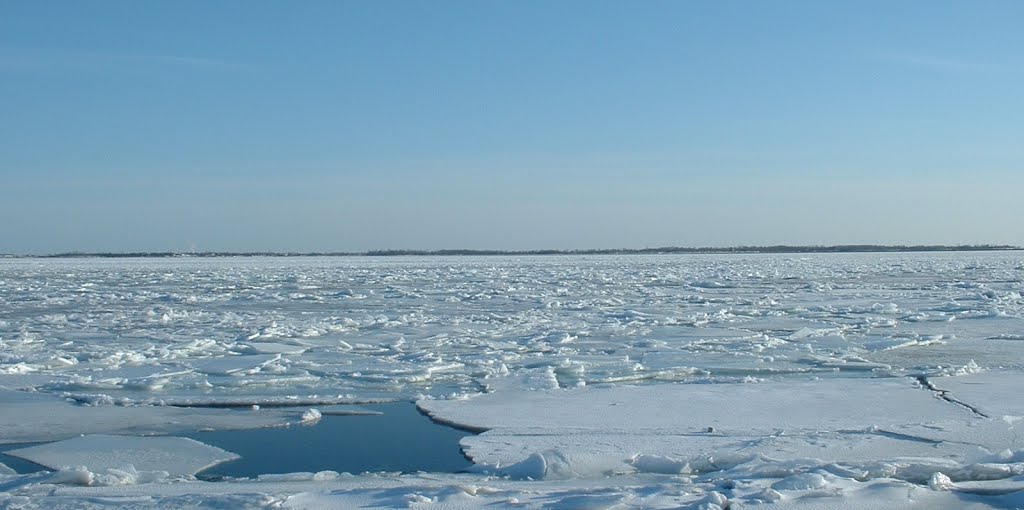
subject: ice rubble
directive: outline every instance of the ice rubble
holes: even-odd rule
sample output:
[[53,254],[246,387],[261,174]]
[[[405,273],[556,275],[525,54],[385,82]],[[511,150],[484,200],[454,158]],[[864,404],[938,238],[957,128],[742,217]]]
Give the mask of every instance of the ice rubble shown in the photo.
[[476,381],[504,367],[514,371],[542,364],[572,366],[559,375],[561,385],[774,375],[797,372],[930,370],[947,364],[962,365],[973,357],[984,367],[1018,359],[1003,353],[1024,349],[1006,335],[1021,329],[1022,291],[1016,284],[1019,262],[1012,253],[970,255],[926,254],[780,256],[602,257],[415,259],[185,259],[4,261],[0,268],[0,313],[5,319],[0,334],[0,385],[90,397],[96,394],[131,403],[268,400],[296,397],[308,402],[327,402],[323,396],[351,395],[363,399],[408,399],[426,391],[434,395],[477,390]]
[[[677,482],[637,478],[619,481],[598,480],[548,485],[542,489],[534,482],[495,479],[485,480],[456,474],[443,480],[430,476],[341,478],[323,477],[318,481],[310,474],[285,480],[223,484],[190,483],[103,487],[49,486],[45,495],[36,501],[25,495],[13,496],[9,499],[23,508],[39,508],[42,502],[54,509],[107,508],[279,508],[299,510],[318,510],[364,508],[411,508],[457,510],[496,508],[551,509],[564,510],[593,509],[616,510],[634,508],[697,510],[719,508],[789,508],[803,510],[851,509],[856,510],[893,509],[967,510],[1020,507],[1024,500],[1019,494],[979,496],[952,491],[937,491],[925,486],[912,486],[887,480],[860,482],[823,476],[828,483],[819,489],[778,491],[769,488],[731,488],[710,484],[684,488]],[[740,496],[748,490],[752,490],[749,496]]]
[[[557,388],[549,369],[531,375],[517,374],[490,381],[491,393],[448,399],[424,399],[418,404],[437,418],[489,431],[466,440],[469,455],[480,463],[480,474],[363,475],[353,476],[327,472],[265,477],[249,482],[169,484],[151,476],[114,476],[131,470],[67,470],[45,478],[22,477],[1,496],[32,509],[30,502],[49,508],[73,508],[85,501],[103,501],[106,508],[189,505],[204,508],[236,506],[312,509],[361,507],[475,509],[508,506],[527,508],[790,508],[822,510],[836,508],[1010,508],[1024,504],[1024,452],[1009,420],[986,418],[940,398],[913,378],[827,378],[782,382]],[[990,372],[942,378],[939,383],[975,377],[997,387],[1019,386],[1024,376],[1016,372]],[[84,483],[118,486],[75,488]]]
[[[396,507],[479,508],[516,505],[525,508],[1008,508],[1024,506],[1018,426],[1023,415],[1016,392],[1024,369],[1024,266],[1018,253],[773,256],[323,259],[4,260],[0,269],[0,441],[56,440],[86,434],[171,433],[178,429],[248,427],[297,422],[311,406],[328,415],[330,404],[416,398],[437,418],[488,431],[463,443],[479,466],[477,473],[358,476],[312,473],[228,483],[168,483],[151,472],[114,468],[31,475],[0,474],[0,506],[33,508],[262,507],[307,508]],[[85,479],[112,487],[75,487]],[[214,407],[264,405],[260,411]],[[167,404],[206,406],[183,410]]]

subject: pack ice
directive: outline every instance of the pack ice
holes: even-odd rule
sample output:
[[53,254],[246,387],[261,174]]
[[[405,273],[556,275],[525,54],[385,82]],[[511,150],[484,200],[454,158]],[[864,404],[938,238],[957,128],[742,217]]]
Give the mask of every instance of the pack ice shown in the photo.
[[[17,453],[57,471],[19,474],[0,467],[0,507],[21,508],[594,508],[598,509],[883,508],[1024,508],[1024,449],[1018,436],[1024,405],[1018,395],[1024,373],[1024,257],[1019,252],[798,255],[320,258],[0,259],[0,444],[40,442]],[[272,426],[348,417],[336,405],[410,399],[436,421],[477,431],[460,445],[475,466],[467,473],[296,473],[214,483],[195,480],[197,471],[232,454],[173,436],[184,431]]]

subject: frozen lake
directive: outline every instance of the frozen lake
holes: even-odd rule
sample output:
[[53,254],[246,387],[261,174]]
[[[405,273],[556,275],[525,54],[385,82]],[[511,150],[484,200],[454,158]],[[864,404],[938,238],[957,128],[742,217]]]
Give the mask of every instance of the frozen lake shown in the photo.
[[[889,496],[876,484],[901,484],[939,494],[945,476],[959,489],[931,501],[938,507],[977,504],[982,508],[1017,501],[1024,456],[1013,429],[1024,409],[1014,390],[1024,379],[1024,255],[1020,252],[879,254],[352,258],[0,259],[0,404],[0,443],[46,443],[88,434],[188,436],[235,453],[228,444],[202,440],[203,434],[311,422],[309,410],[327,413],[341,405],[414,401],[438,420],[486,433],[465,438],[461,446],[476,464],[474,472],[427,483],[434,490],[497,478],[508,484],[535,482],[528,494],[557,490],[607,509],[639,495],[623,488],[602,507],[589,484],[612,479],[630,486],[667,483],[686,488],[682,494],[665,489],[636,507],[669,508],[722,501],[796,502],[790,493],[867,491],[847,502]],[[321,477],[265,478],[262,493],[295,496],[289,504],[313,509],[425,483],[422,478]],[[6,474],[5,498],[29,493],[46,480]],[[139,494],[164,493],[167,477],[132,477]],[[323,469],[263,462],[244,476]],[[234,485],[191,483],[195,491],[232,494]],[[332,423],[373,417],[327,416],[307,431]],[[466,509],[497,502],[474,494]],[[203,462],[223,463],[224,454],[206,452]],[[177,466],[186,478],[196,470],[179,458]],[[68,489],[68,505],[89,495]],[[354,485],[344,494],[331,492],[340,481]],[[969,484],[1002,483],[976,490]],[[53,483],[82,481],[68,475]]]

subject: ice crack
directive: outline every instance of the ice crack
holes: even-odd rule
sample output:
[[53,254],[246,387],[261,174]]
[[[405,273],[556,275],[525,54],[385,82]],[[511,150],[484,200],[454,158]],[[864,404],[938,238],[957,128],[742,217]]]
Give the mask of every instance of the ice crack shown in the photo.
[[864,434],[875,435],[897,440],[909,441],[934,445],[942,444],[944,441],[937,440],[915,435],[906,434],[875,428],[873,427],[866,430],[842,430],[836,431],[842,434]]
[[926,389],[932,391],[935,395],[944,400],[967,409],[977,416],[984,418],[991,418],[986,414],[984,413],[976,407],[970,404],[957,399],[951,395],[950,395],[948,391],[938,388],[931,383],[926,375],[918,375],[914,378]]

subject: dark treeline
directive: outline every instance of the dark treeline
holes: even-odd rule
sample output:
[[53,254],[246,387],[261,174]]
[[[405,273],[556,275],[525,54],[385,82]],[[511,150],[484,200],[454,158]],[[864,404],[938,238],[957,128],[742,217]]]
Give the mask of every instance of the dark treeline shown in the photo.
[[856,252],[918,252],[941,251],[986,251],[1019,250],[1023,248],[1007,245],[853,245],[806,246],[775,245],[771,246],[705,247],[666,247],[631,249],[537,250],[512,251],[492,250],[379,250],[357,254],[368,256],[401,256],[472,255],[610,255],[633,254],[723,254],[736,253],[745,254],[768,253],[833,253]]
[[[1021,250],[1021,247],[1005,245],[881,245],[862,244],[857,245],[801,246],[779,245],[765,246],[709,247],[668,247],[629,249],[535,250],[484,250],[462,249],[428,250],[375,250],[360,252],[207,252],[190,253],[170,252],[100,252],[94,253],[74,252],[23,257],[58,258],[152,258],[175,257],[304,257],[325,256],[346,257],[363,256],[382,257],[405,256],[491,256],[510,255],[519,256],[542,255],[618,255],[641,254],[772,254],[901,252],[997,251]],[[22,257],[14,255],[0,255],[0,257]]]

